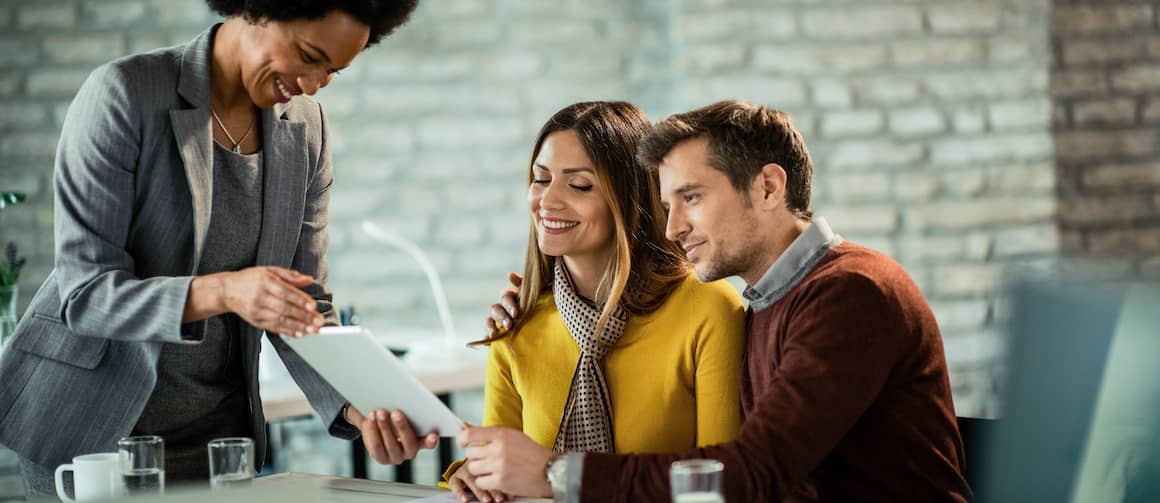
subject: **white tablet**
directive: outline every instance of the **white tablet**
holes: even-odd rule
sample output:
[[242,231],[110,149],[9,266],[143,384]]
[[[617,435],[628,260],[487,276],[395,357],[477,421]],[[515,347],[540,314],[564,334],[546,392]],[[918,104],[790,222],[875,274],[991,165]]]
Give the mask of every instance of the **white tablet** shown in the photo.
[[353,405],[363,413],[379,409],[393,410],[400,409],[408,416],[417,434],[425,434],[436,430],[443,437],[456,436],[464,423],[438,397],[424,386],[415,375],[365,328],[357,326],[337,327],[323,327],[318,334],[298,339],[283,336],[283,340],[303,358]]

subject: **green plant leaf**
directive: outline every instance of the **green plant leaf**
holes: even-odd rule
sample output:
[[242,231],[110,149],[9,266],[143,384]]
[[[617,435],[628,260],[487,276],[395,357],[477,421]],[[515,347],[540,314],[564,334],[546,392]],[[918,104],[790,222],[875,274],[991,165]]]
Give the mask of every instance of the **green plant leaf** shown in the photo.
[[0,209],[1,209],[7,206],[22,203],[27,199],[26,194],[21,192],[0,192]]

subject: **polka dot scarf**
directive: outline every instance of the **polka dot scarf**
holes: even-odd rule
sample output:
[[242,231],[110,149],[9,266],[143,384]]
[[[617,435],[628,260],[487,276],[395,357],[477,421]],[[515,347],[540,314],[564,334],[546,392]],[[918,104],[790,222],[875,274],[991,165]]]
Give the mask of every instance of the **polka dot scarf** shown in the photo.
[[626,312],[618,306],[599,336],[599,345],[595,332],[601,312],[595,305],[577,295],[571,278],[561,260],[555,260],[554,297],[557,308],[565,324],[581,351],[571,382],[571,387],[565,404],[553,449],[556,453],[571,452],[613,452],[614,442],[612,426],[610,397],[603,371],[603,360],[608,348],[612,347],[624,331],[628,317]]

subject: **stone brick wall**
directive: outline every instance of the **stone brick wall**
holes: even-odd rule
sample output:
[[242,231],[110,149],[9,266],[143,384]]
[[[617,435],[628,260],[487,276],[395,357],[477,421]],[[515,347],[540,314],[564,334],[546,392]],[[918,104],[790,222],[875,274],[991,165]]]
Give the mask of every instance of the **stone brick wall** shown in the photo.
[[[1157,165],[1158,87],[1157,2],[1032,0],[631,0],[428,0],[405,28],[362,56],[318,97],[332,118],[336,173],[331,226],[332,285],[340,305],[357,305],[365,323],[380,331],[437,330],[437,315],[422,274],[410,257],[375,244],[358,229],[364,217],[422,245],[444,278],[459,334],[476,336],[483,312],[505,282],[505,272],[520,269],[527,228],[524,179],[532,139],[541,124],[556,109],[580,99],[626,99],[640,104],[655,118],[724,98],[744,98],[792,112],[816,158],[815,209],[847,237],[889,253],[906,266],[932,303],[943,329],[960,414],[995,414],[995,379],[1004,311],[999,286],[1014,267],[1045,268],[1063,251],[1085,254],[1088,269],[1123,275],[1157,270],[1160,169]],[[31,260],[22,282],[24,304],[52,267],[51,169],[60,121],[79,83],[94,66],[120,55],[187,41],[215,20],[201,2],[189,0],[0,0],[0,189],[28,191],[30,202],[0,213],[0,241],[16,240]]]
[[1071,1],[1055,0],[1050,26],[1053,54],[1050,93],[1053,105],[1056,169],[1059,185],[1059,226],[1064,254],[1079,264],[1096,264],[1085,269],[1112,280],[1160,276],[1160,80],[1160,27],[1157,23],[1160,1]]
[[943,330],[959,414],[995,414],[995,371],[1003,325],[999,281],[1013,265],[1043,263],[1058,253],[1059,238],[1053,218],[1056,206],[1048,87],[1047,2],[1038,0],[954,1],[775,2],[702,0],[684,2],[680,28],[682,72],[674,79],[683,109],[726,97],[738,97],[789,110],[804,133],[815,157],[815,210],[848,238],[889,253],[905,266],[930,300]]

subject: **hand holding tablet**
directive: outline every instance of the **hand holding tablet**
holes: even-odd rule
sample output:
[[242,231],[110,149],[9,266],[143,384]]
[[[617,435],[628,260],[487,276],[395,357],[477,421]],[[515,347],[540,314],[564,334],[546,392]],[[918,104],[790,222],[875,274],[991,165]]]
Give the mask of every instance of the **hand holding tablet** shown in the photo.
[[372,412],[366,417],[352,404],[344,409],[344,418],[359,429],[367,453],[379,464],[398,464],[414,458],[420,450],[437,447],[439,438],[437,433],[430,433],[424,437],[419,437],[414,431],[407,416],[399,410],[391,412],[381,409]]

